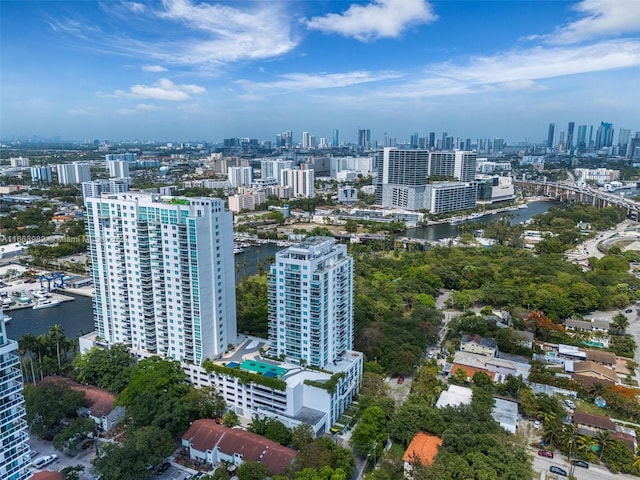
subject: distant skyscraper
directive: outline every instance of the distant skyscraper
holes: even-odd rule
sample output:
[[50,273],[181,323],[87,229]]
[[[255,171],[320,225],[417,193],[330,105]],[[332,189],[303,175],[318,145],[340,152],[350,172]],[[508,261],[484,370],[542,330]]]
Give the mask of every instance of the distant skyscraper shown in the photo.
[[612,146],[613,142],[613,137],[614,131],[612,123],[602,122],[600,126],[597,130],[596,135],[595,146],[596,150],[607,147]]
[[246,167],[242,166],[240,167],[228,167],[228,177],[231,187],[236,188],[243,186],[250,186],[253,179],[253,171],[252,167]]
[[573,141],[575,125],[575,122],[569,122],[568,125],[567,135],[566,148],[567,151],[570,152],[574,149]]
[[160,195],[131,193],[105,194],[99,198],[88,198],[85,203],[89,244],[95,290],[94,313],[97,334],[110,345],[122,343],[138,352],[163,356],[200,365],[204,359],[218,357],[237,342],[232,217],[221,199],[173,197],[166,201]]
[[371,146],[370,134],[370,130],[368,129],[359,129],[358,132],[358,147],[362,148],[363,149],[369,149]]
[[0,438],[2,446],[0,452],[0,478],[4,480],[25,480],[33,476],[29,466],[31,462],[30,458],[29,437],[26,419],[25,402],[23,395],[23,386],[20,359],[18,352],[18,343],[7,338],[3,315],[0,311],[0,360],[1,364],[0,373],[0,412]]
[[410,144],[411,148],[418,148],[419,142],[419,134],[418,132],[414,132],[411,136],[410,140]]
[[309,133],[305,131],[306,132],[302,132],[302,143],[301,145],[302,149],[309,149],[310,147],[309,137]]
[[587,141],[586,137],[587,131],[587,125],[579,125],[578,128],[576,146],[578,153],[583,153],[587,151]]
[[353,259],[347,252],[346,245],[336,244],[334,238],[322,237],[311,237],[302,243],[277,252],[275,261],[270,270],[268,281],[269,319],[269,338],[273,356],[284,355],[287,359],[319,368],[323,368],[333,363],[344,351],[353,349]]
[[110,178],[122,178],[129,177],[129,170],[130,162],[122,160],[107,160],[106,165]]
[[429,148],[435,148],[435,132],[430,132],[429,135]]
[[547,148],[549,149],[553,149],[554,147],[555,135],[555,123],[551,123],[549,124],[547,141]]
[[332,143],[332,147],[338,147],[340,146],[339,139],[339,131],[338,129],[334,129],[333,132]]
[[303,168],[305,169],[284,169],[281,173],[281,186],[292,188],[292,194],[294,198],[311,198],[315,197],[314,183],[315,177],[315,173],[313,169]]
[[285,169],[293,169],[293,162],[290,160],[277,159],[273,160],[269,159],[265,159],[261,161],[261,178],[264,179],[269,178],[273,178],[280,182],[281,180],[281,171]]
[[627,150],[631,136],[631,129],[620,129],[618,139],[619,155],[623,156],[627,156]]

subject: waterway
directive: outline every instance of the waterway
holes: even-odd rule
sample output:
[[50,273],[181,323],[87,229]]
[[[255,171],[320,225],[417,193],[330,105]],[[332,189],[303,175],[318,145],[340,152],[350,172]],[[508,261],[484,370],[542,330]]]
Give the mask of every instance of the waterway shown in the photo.
[[[10,312],[12,318],[11,322],[6,325],[9,338],[18,340],[26,333],[30,333],[36,336],[48,332],[49,328],[55,324],[61,324],[67,337],[76,337],[94,330],[94,326],[91,297],[75,296],[75,301],[64,302],[55,307],[37,310],[23,309]],[[272,244],[265,244],[258,246],[246,248],[245,252],[236,254],[234,258],[236,269],[236,281],[255,274],[261,269],[267,270],[269,265],[275,258],[276,252],[283,248]],[[528,208],[488,215],[465,222],[474,224],[487,223],[499,218],[505,217],[512,223],[524,222],[537,214],[545,213],[554,203],[541,201],[528,204]],[[432,241],[458,236],[458,225],[451,225],[447,223],[433,225],[407,230],[403,235],[412,238],[420,238]]]

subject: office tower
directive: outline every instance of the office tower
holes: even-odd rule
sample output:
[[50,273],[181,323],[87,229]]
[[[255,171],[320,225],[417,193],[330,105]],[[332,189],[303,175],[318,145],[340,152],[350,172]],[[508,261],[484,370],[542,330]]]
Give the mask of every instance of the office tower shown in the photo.
[[124,343],[137,353],[157,355],[200,365],[205,358],[213,359],[224,353],[228,346],[237,343],[235,303],[235,277],[233,251],[232,217],[221,199],[172,197],[165,199],[158,194],[129,193],[104,194],[99,198],[86,198],[87,228],[95,289],[94,318],[98,336],[109,345]]
[[269,337],[272,355],[278,357],[282,355],[291,361],[322,368],[332,364],[344,351],[353,349],[353,259],[347,252],[346,245],[336,244],[334,238],[322,237],[312,237],[299,244],[276,253],[275,263],[271,266],[268,281]]
[[32,182],[43,182],[50,183],[52,180],[52,171],[50,166],[36,166],[30,168],[30,171]]
[[443,146],[443,150],[453,150],[454,148],[454,137],[452,136],[447,136],[444,140]]
[[302,140],[301,147],[302,149],[306,149],[310,148],[309,141],[309,133],[305,131],[306,132],[302,132]]
[[129,177],[129,166],[130,162],[122,160],[107,160],[106,165],[110,178],[124,178]]
[[232,188],[237,188],[243,186],[250,186],[253,179],[253,171],[252,167],[241,166],[239,167],[228,167],[228,177],[230,184]]
[[308,147],[309,149],[313,149],[316,148],[316,136],[314,135],[309,135],[308,142]]
[[587,148],[587,142],[586,138],[587,130],[587,125],[579,125],[578,128],[576,146],[578,153],[582,153],[586,152]]
[[613,137],[614,131],[612,123],[602,122],[598,128],[596,134],[595,146],[596,150],[607,147],[612,146],[613,142]]
[[565,141],[565,133],[564,131],[560,131],[559,135],[558,148],[559,151],[564,151],[566,146]]
[[555,123],[550,123],[549,126],[548,130],[547,143],[547,148],[549,149],[553,149],[554,147],[555,135]]
[[273,178],[279,181],[281,176],[281,171],[285,169],[293,169],[293,161],[289,160],[278,159],[274,160],[267,159],[263,159],[261,162],[261,178],[264,179],[269,178]]
[[435,146],[435,132],[430,132],[429,135],[429,148],[434,148]]
[[493,143],[493,151],[496,152],[500,152],[504,150],[505,143],[504,139],[500,138],[494,138]]
[[333,132],[332,143],[332,147],[339,147],[340,143],[339,142],[339,131],[338,129],[334,129]]
[[57,164],[58,183],[62,185],[66,185],[79,184],[91,180],[90,167],[88,163],[82,162],[74,162],[71,164]]
[[627,149],[627,158],[634,159],[640,159],[640,132],[636,132],[634,137],[630,139],[630,143]]
[[619,156],[626,156],[629,143],[631,136],[631,129],[620,129],[618,138]]
[[430,152],[428,166],[428,176],[453,179],[463,182],[473,181],[475,178],[477,159],[477,153],[475,152],[457,150],[454,152]]
[[291,188],[293,198],[311,198],[315,197],[314,182],[315,178],[313,169],[302,168],[304,169],[285,169],[281,171],[280,186]]
[[568,124],[567,137],[566,145],[566,149],[570,154],[574,147],[573,142],[574,131],[575,127],[575,122],[569,122]]
[[471,140],[470,138],[466,138],[464,142],[464,147],[461,149],[468,151],[472,150],[471,149]]
[[418,148],[419,142],[419,134],[418,132],[414,132],[411,136],[410,141],[410,147],[413,148]]
[[0,438],[2,446],[0,452],[0,478],[8,480],[25,480],[31,477],[32,473],[29,467],[30,461],[30,449],[28,443],[29,438],[28,434],[21,368],[18,353],[18,343],[7,338],[3,315],[0,311],[0,413]]
[[371,145],[370,138],[370,130],[368,129],[359,129],[358,132],[358,146],[362,149],[369,149]]
[[593,133],[593,126],[592,124],[589,128],[589,138],[587,148],[588,146],[588,151],[593,151],[595,144],[594,146]]

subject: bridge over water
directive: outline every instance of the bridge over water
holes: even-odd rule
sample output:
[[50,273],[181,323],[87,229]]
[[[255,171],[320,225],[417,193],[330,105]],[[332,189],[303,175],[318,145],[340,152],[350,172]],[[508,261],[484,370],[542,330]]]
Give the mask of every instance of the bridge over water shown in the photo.
[[534,195],[539,195],[551,198],[560,201],[571,201],[591,204],[599,208],[610,206],[615,206],[625,210],[627,217],[636,221],[640,221],[640,203],[616,194],[612,192],[606,192],[591,186],[579,186],[575,184],[563,183],[514,180],[514,185],[526,193]]

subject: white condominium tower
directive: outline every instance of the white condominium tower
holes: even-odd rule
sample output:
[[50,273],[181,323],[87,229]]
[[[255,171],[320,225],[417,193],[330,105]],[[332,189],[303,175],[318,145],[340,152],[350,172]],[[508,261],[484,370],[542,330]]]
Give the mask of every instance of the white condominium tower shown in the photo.
[[278,252],[275,261],[270,270],[268,283],[269,337],[273,356],[284,356],[287,360],[322,368],[335,361],[344,351],[353,349],[353,258],[347,254],[346,245],[336,244],[334,239],[327,237],[312,237],[299,244]]
[[155,354],[200,365],[205,358],[215,358],[224,353],[228,345],[237,343],[232,218],[221,199],[203,198],[162,197],[158,194],[127,193],[103,194],[98,198],[86,198],[87,226],[95,289],[94,314],[97,334],[109,344],[124,343],[137,352]]
[[90,165],[84,162],[74,162],[70,164],[58,164],[56,170],[57,170],[58,180],[59,184],[64,185],[79,184],[91,180]]
[[3,316],[0,312],[0,438],[2,446],[0,452],[0,478],[4,480],[24,480],[31,477],[32,473],[29,468],[30,461],[25,405],[23,394],[23,384],[19,357],[17,353],[18,343],[7,338]]

